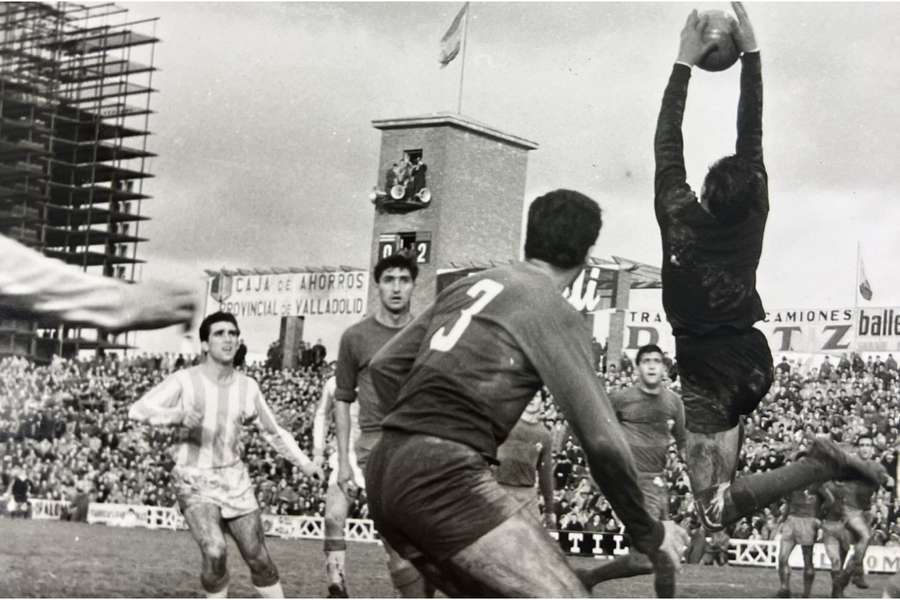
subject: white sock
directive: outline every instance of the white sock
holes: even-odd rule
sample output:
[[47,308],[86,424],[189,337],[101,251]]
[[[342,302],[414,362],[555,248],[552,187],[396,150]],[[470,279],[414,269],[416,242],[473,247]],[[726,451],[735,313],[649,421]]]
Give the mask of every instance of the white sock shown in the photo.
[[279,581],[269,586],[264,587],[254,586],[262,598],[284,598],[284,593],[280,581]]
[[345,587],[345,568],[346,552],[343,550],[329,550],[325,552],[326,574],[329,585],[337,585],[343,590]]
[[227,598],[228,592],[228,585],[225,585],[220,591],[216,592],[206,592],[206,598]]

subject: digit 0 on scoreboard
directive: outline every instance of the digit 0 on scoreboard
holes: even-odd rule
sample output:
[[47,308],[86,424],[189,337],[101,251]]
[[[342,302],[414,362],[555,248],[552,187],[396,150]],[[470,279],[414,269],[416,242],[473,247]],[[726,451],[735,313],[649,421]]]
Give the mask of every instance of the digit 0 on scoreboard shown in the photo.
[[400,232],[396,233],[391,233],[379,234],[378,254],[381,259],[392,255],[397,252],[404,251],[415,257],[417,263],[422,264],[430,263],[431,259],[431,232]]

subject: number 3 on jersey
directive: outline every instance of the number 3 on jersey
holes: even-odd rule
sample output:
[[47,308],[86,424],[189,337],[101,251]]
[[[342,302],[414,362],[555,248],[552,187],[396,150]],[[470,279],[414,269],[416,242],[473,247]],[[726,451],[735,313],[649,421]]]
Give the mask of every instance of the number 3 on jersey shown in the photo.
[[446,326],[435,332],[430,341],[430,349],[445,352],[453,348],[470,324],[473,317],[482,311],[504,288],[502,284],[489,279],[482,279],[472,286],[466,293],[470,296],[478,299],[470,306],[461,310],[460,317],[448,331]]

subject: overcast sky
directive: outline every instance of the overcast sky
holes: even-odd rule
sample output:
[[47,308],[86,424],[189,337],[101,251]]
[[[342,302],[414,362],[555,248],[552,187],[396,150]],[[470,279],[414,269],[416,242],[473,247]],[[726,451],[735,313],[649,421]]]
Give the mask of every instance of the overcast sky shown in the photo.
[[[203,281],[205,268],[322,265],[368,265],[373,209],[366,196],[377,180],[380,132],[371,127],[372,120],[456,109],[460,59],[439,70],[438,42],[462,3],[341,3],[125,3],[133,18],[158,16],[155,87],[149,149],[155,152],[144,211],[154,219],[141,229],[151,240],[142,246],[143,277]],[[900,279],[895,272],[900,250],[898,191],[900,187],[900,61],[900,4],[851,3],[746,3],[762,52],[765,93],[764,150],[770,181],[771,210],[759,275],[759,289],[767,308],[853,306],[857,241],[861,241],[865,267],[876,296],[869,305],[900,305]],[[616,254],[658,266],[661,246],[652,208],[653,133],[661,96],[677,51],[679,32],[690,9],[729,8],[727,3],[472,3],[462,114],[541,144],[529,157],[525,202],[554,187],[572,187],[593,196],[605,210],[605,224],[595,253],[602,257]],[[684,126],[689,180],[697,188],[710,162],[733,151],[739,68],[720,73],[693,72]],[[141,339],[146,348],[172,342],[156,333]]]

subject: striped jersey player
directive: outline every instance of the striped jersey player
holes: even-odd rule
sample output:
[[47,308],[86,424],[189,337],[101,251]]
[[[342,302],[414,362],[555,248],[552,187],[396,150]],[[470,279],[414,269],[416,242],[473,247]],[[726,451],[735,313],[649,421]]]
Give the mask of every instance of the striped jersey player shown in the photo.
[[278,572],[266,549],[258,505],[246,464],[241,459],[241,435],[245,426],[255,424],[266,441],[282,456],[299,467],[308,475],[321,478],[321,470],[301,450],[291,434],[282,428],[264,398],[256,381],[233,368],[233,360],[239,346],[240,332],[234,315],[219,312],[206,316],[200,327],[200,338],[205,357],[200,365],[173,373],[134,404],[129,411],[130,419],[154,426],[177,426],[177,440],[170,449],[175,465],[171,473],[181,511],[202,553],[201,583],[208,597],[223,597],[227,595],[229,577],[226,565],[225,529],[231,534],[250,570],[253,583],[262,597],[283,597]]

